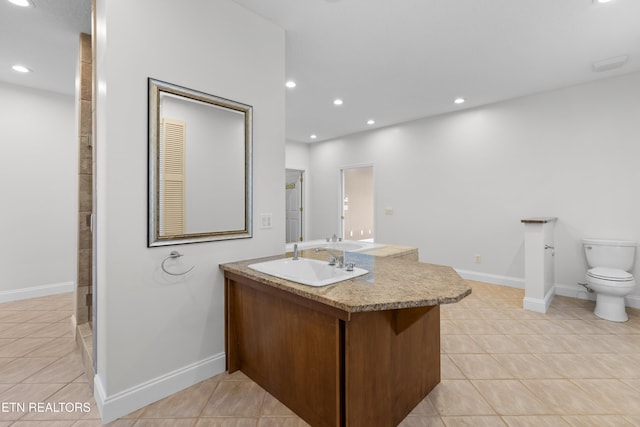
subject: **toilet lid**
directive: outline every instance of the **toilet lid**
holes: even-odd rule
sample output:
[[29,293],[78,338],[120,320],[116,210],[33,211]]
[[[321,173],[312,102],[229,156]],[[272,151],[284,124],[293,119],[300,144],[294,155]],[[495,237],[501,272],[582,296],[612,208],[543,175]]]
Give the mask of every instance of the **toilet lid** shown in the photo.
[[596,267],[591,269],[586,274],[594,278],[615,281],[628,281],[633,280],[633,276],[629,273],[623,270],[610,268],[600,267]]

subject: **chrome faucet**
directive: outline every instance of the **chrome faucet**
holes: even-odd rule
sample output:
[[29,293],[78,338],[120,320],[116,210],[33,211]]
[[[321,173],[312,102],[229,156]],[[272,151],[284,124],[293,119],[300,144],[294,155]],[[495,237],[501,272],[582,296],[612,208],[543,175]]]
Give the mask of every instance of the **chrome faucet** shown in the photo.
[[344,255],[339,255],[330,250],[326,248],[316,248],[314,253],[317,253],[321,251],[325,251],[329,253],[330,255],[329,261],[329,265],[336,265],[337,268],[343,268],[344,266]]
[[292,260],[297,260],[299,259],[298,254],[298,245],[296,242],[293,247],[293,255]]

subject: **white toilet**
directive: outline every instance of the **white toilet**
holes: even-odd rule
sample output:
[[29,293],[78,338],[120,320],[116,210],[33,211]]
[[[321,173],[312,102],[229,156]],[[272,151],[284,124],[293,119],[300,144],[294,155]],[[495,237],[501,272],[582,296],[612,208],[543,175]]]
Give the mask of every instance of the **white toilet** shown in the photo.
[[587,286],[596,293],[596,305],[594,314],[599,317],[610,321],[623,322],[628,320],[625,305],[625,296],[630,294],[635,286],[634,276],[629,273],[633,266],[635,258],[636,242],[629,241],[607,240],[584,239],[583,244],[589,269],[586,274]]

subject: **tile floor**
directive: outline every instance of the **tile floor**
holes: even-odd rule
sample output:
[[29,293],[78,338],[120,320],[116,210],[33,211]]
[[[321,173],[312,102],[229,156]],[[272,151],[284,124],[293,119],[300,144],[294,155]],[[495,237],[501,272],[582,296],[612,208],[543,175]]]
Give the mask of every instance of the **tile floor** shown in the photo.
[[[592,314],[594,302],[556,296],[547,315],[521,310],[522,290],[470,281],[474,293],[459,303],[442,307],[442,381],[402,423],[403,427],[456,426],[640,426],[640,310],[629,309],[630,321],[622,324],[600,320]],[[84,427],[101,425],[98,412],[88,387],[76,345],[70,333],[71,295],[65,294],[29,300],[0,304],[0,426]],[[165,426],[178,427],[233,426],[238,427],[303,426],[307,425],[242,373],[222,374],[139,410],[110,424],[114,426]],[[80,403],[78,410],[58,407],[56,412],[47,411],[46,402],[59,405],[65,402]],[[25,411],[16,405],[25,401]],[[42,405],[30,411],[29,404]]]

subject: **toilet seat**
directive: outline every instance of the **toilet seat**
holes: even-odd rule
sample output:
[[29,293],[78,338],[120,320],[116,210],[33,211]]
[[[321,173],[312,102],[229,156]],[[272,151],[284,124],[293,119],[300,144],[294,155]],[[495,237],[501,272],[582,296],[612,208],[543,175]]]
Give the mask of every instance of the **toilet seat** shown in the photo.
[[614,282],[629,282],[634,280],[633,275],[623,270],[601,267],[595,267],[587,271],[587,276],[596,279],[604,280]]

